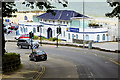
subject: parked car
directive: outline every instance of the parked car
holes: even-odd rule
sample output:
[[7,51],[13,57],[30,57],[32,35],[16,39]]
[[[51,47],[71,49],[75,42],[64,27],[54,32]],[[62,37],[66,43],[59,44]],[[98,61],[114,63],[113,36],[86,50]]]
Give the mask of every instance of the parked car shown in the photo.
[[46,61],[47,59],[47,53],[45,51],[41,51],[37,50],[35,51],[29,55],[29,59],[32,60],[36,61],[35,62],[39,60],[43,60]]
[[23,34],[25,35],[20,35],[19,39],[25,38],[29,38],[29,34]]
[[[23,39],[19,39],[17,43],[17,46],[20,48],[27,47],[29,49],[34,48],[38,48],[39,47],[39,43],[32,40],[33,39],[25,38],[21,38]],[[31,44],[31,42],[32,42],[32,43]]]

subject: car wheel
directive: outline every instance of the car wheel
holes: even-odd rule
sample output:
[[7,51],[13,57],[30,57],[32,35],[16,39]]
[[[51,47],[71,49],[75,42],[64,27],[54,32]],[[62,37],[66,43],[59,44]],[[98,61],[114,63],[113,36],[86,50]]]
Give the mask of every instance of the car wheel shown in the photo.
[[22,48],[22,45],[17,46],[20,48]]
[[32,61],[32,60],[29,56],[29,60]]
[[28,49],[31,49],[31,46],[28,46]]
[[43,57],[45,58],[42,60],[46,61],[47,59],[47,57]]
[[23,48],[21,44],[21,50]]
[[37,60],[38,59],[34,58],[34,61],[37,62]]

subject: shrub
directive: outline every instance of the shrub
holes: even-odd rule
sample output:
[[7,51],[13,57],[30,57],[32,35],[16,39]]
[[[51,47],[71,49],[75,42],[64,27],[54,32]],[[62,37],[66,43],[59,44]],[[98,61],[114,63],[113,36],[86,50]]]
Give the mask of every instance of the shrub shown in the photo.
[[2,67],[3,73],[10,72],[15,70],[19,68],[21,63],[20,56],[20,54],[12,53],[5,53],[3,57],[2,58]]
[[58,39],[58,41],[63,41],[60,39]]
[[[53,41],[57,41],[57,38],[55,36],[54,38],[50,38],[47,40]],[[60,39],[58,39],[58,41],[63,41]]]
[[48,40],[52,41],[56,41],[58,39],[55,37],[53,38],[49,38]]
[[34,35],[34,39],[39,39],[39,37]]
[[42,40],[46,40],[46,37],[42,37]]
[[53,41],[57,41],[57,38],[55,37],[54,36]]
[[[46,38],[45,37],[41,37],[42,40],[46,40]],[[40,40],[40,37],[38,37],[38,40]]]

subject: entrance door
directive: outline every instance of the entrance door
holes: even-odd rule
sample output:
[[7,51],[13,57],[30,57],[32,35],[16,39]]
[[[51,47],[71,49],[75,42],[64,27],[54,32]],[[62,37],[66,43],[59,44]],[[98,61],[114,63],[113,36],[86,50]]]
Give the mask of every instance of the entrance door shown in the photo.
[[47,37],[50,38],[52,37],[52,29],[50,28],[48,28],[47,33]]

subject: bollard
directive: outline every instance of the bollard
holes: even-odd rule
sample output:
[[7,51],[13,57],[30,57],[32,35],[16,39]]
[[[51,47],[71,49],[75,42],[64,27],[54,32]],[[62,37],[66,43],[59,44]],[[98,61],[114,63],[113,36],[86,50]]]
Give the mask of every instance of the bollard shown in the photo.
[[92,41],[88,41],[90,42],[87,44],[89,44],[88,47],[90,49],[92,49]]

